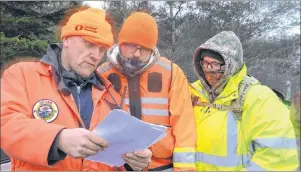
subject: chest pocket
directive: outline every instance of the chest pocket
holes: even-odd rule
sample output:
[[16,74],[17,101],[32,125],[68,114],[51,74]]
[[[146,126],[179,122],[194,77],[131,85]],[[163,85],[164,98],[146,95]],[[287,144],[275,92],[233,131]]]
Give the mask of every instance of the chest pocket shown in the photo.
[[150,73],[148,74],[147,87],[149,92],[161,92],[162,90],[162,75],[161,73],[153,72],[154,73]]

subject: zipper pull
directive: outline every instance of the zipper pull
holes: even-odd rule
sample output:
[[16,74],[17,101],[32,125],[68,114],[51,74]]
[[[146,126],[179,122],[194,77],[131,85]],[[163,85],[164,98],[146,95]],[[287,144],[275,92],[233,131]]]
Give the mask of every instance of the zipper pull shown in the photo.
[[81,90],[79,89],[81,89],[80,86],[77,86],[77,92],[79,96]]
[[76,85],[77,89],[78,96],[79,95],[80,95],[82,87],[83,87],[83,84],[82,84],[79,86]]
[[207,107],[206,111],[205,109],[205,113],[207,113],[209,111],[210,107]]

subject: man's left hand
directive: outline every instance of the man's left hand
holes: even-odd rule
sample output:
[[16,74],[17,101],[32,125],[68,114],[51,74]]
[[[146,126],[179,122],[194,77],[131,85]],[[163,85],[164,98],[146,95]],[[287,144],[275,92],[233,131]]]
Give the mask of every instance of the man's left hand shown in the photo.
[[134,153],[127,153],[123,155],[123,158],[126,163],[135,171],[140,171],[147,167],[151,161],[152,153],[149,149],[145,149],[145,150],[133,152]]

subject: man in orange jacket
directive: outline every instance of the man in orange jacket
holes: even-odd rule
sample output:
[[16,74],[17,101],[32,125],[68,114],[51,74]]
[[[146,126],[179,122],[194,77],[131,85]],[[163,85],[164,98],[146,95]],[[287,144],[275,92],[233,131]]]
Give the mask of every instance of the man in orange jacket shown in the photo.
[[160,56],[156,46],[158,38],[158,30],[156,22],[154,18],[148,14],[140,12],[135,12],[126,19],[119,34],[118,45],[113,46],[107,53],[108,61],[97,69],[102,75],[110,80],[113,85],[115,90],[126,97],[125,103],[129,105],[131,114],[137,118],[147,122],[167,126],[168,128],[166,137],[150,147],[153,154],[152,161],[149,166],[149,170],[195,170],[195,156],[196,128],[187,80],[183,72],[178,66],[167,59]]
[[151,159],[152,153],[148,149],[131,153],[126,153],[123,157],[127,163],[122,167],[113,167],[84,159],[85,157],[96,154],[109,146],[108,142],[91,131],[98,123],[104,119],[113,108],[118,106],[121,101],[120,95],[115,91],[107,80],[98,75],[95,70],[107,49],[113,44],[113,36],[111,32],[111,26],[105,21],[105,11],[97,9],[90,8],[86,9],[80,9],[70,17],[61,29],[62,44],[50,44],[47,53],[39,62],[21,62],[11,66],[4,73],[1,82],[1,147],[11,158],[11,170],[74,170],[78,171],[95,170],[115,170],[124,170],[128,169],[141,170],[147,167]]

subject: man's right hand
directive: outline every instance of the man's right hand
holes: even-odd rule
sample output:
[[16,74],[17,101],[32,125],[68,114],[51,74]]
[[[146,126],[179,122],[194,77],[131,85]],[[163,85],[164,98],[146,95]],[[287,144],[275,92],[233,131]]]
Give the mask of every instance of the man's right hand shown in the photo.
[[83,128],[75,128],[73,129],[64,129],[59,133],[58,138],[58,148],[62,151],[71,156],[75,158],[85,158],[85,157],[97,154],[99,152],[104,150],[104,148],[108,147],[108,142],[94,133],[90,131]]

